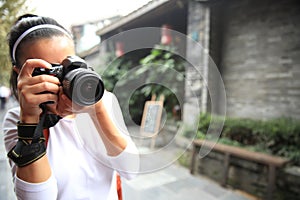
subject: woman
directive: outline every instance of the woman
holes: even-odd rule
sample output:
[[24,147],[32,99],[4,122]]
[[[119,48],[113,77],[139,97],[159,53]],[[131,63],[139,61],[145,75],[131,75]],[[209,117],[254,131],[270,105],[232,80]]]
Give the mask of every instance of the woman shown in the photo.
[[[11,80],[11,86],[14,93],[19,102],[19,107],[9,110],[5,117],[3,127],[5,144],[13,174],[16,194],[19,199],[117,199],[116,180],[116,171],[122,176],[129,178],[138,170],[139,161],[136,147],[130,138],[124,123],[117,100],[113,94],[105,91],[103,97],[92,106],[83,106],[75,105],[63,92],[60,81],[57,77],[44,74],[36,76],[31,75],[36,68],[43,68],[50,69],[53,64],[60,64],[67,56],[74,56],[75,52],[72,38],[68,32],[53,19],[29,14],[19,18],[9,33],[9,40],[10,54],[13,65]],[[49,139],[46,131],[38,137],[40,126],[39,124],[46,111],[54,116],[55,121],[49,125],[49,120],[54,117],[46,118],[49,129]],[[46,105],[44,111],[40,105]]]

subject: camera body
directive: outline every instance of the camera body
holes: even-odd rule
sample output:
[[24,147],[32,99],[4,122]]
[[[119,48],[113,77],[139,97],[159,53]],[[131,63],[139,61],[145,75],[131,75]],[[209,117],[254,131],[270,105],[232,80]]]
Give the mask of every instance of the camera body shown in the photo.
[[75,103],[82,106],[87,106],[92,105],[99,101],[102,97],[104,93],[104,86],[103,82],[101,78],[91,67],[87,66],[86,62],[82,59],[76,56],[69,56],[65,58],[61,64],[52,64],[52,69],[38,68],[34,69],[32,76],[44,75],[43,74],[54,76],[58,78],[63,88],[64,93]]

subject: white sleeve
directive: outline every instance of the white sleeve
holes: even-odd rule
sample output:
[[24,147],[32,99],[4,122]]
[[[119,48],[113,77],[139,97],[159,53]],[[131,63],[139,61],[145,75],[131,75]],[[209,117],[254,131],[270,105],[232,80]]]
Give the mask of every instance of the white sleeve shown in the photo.
[[130,179],[134,177],[139,172],[140,166],[140,158],[138,150],[136,146],[132,140],[125,124],[121,110],[118,102],[116,97],[112,93],[105,91],[104,96],[101,98],[104,104],[111,119],[119,132],[127,142],[127,146],[119,155],[115,156],[108,156],[104,143],[93,121],[87,113],[79,114],[75,117],[76,127],[83,147],[94,159],[98,161],[102,164],[117,171],[121,176]]
[[139,155],[137,154],[137,150],[135,146],[132,142],[128,142],[127,145],[127,146],[119,155],[115,156],[108,156],[108,158],[112,167],[113,168],[123,177],[129,180],[130,179],[134,178],[138,173],[139,171],[139,164],[140,160],[139,159]]
[[[48,200],[52,199],[56,199],[57,193],[57,186],[55,178],[51,174],[51,176],[46,182],[35,184],[29,183],[24,181],[20,179],[16,176],[16,164],[9,159],[9,163],[11,167],[12,175],[14,179],[15,187],[15,191],[18,199],[26,200],[39,199],[42,197]],[[4,142],[5,144],[6,152],[10,151],[16,144],[18,140],[17,131],[17,123],[19,119],[19,115],[20,111],[19,108],[13,108],[8,111],[4,118],[3,123]]]
[[136,174],[138,174],[140,166],[140,159],[138,150],[136,146],[132,140],[129,133],[124,121],[121,109],[118,101],[116,97],[113,93],[109,93],[110,97],[111,98],[107,98],[104,102],[106,107],[109,112],[111,118],[118,130],[126,140],[127,141],[127,145],[125,149],[119,155],[115,156],[108,156],[110,162],[112,167],[117,170],[120,175],[125,178],[129,179],[133,178]]
[[52,174],[49,179],[47,181],[39,183],[29,183],[24,181],[20,179],[16,176],[15,179],[15,190],[18,200],[40,200],[42,196],[42,200],[55,200],[57,199],[58,189],[56,186],[57,185],[56,180]]
[[[20,111],[19,112],[19,107],[18,107],[8,110],[5,116],[3,121],[2,128],[4,136],[4,141],[6,152],[7,153],[15,146],[18,140],[17,131],[17,123],[19,119],[19,115]],[[13,177],[15,176],[16,168],[15,164],[9,158],[9,164],[10,164]]]

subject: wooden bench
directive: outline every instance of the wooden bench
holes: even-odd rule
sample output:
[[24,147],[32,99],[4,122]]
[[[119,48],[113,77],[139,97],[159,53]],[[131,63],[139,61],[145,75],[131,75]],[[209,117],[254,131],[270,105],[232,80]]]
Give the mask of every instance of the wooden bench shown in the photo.
[[253,152],[245,149],[240,148],[208,141],[206,140],[195,140],[193,143],[193,149],[191,162],[190,169],[191,174],[194,174],[195,166],[198,152],[200,151],[200,148],[206,148],[207,150],[216,151],[224,154],[224,166],[223,177],[221,185],[225,187],[227,183],[229,167],[230,167],[230,157],[234,157],[262,164],[268,166],[268,178],[267,195],[267,199],[272,200],[272,195],[274,191],[276,182],[276,168],[282,167],[290,161],[284,158],[265,154],[257,152]]

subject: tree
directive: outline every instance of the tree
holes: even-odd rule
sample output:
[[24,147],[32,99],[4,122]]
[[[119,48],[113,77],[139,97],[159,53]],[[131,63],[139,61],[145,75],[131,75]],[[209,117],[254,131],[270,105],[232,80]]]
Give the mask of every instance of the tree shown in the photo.
[[11,67],[11,63],[9,57],[9,53],[7,39],[7,35],[10,29],[10,28],[13,24],[18,16],[19,15],[27,10],[27,6],[26,8],[25,3],[26,0],[0,0],[0,25],[1,23],[0,30],[0,82],[1,84],[8,85],[10,75]]

